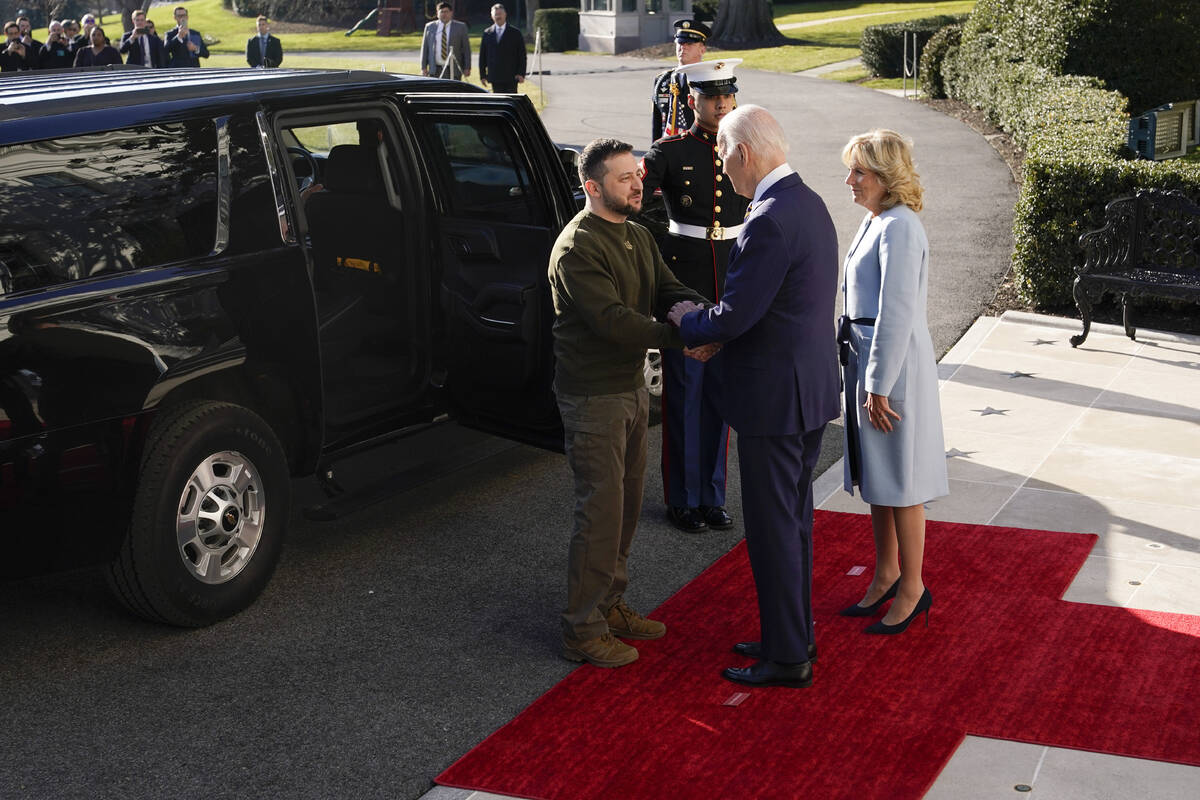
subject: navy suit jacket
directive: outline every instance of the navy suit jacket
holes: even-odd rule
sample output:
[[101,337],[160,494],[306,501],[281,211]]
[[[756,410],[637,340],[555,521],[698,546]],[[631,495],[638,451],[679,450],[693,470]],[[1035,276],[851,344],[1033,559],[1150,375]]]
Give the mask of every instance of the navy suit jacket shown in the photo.
[[838,272],[837,232],[823,200],[794,173],[773,184],[754,207],[733,247],[721,302],[715,307],[683,316],[680,334],[688,347],[717,341],[725,344],[715,363],[720,363],[723,387],[721,409],[727,423],[742,436],[781,436],[816,430],[841,413],[834,319]]
[[[144,66],[144,53],[140,40],[135,41],[132,37],[133,31],[126,31],[122,37],[119,48],[119,52],[127,56],[126,64]],[[157,68],[163,66],[166,61],[164,44],[157,36],[147,34],[150,49],[151,67]]]
[[526,72],[526,49],[521,31],[511,25],[506,25],[504,35],[501,40],[496,40],[496,26],[492,25],[482,33],[479,54],[479,67],[481,79],[504,84],[514,82],[517,76],[525,77]]

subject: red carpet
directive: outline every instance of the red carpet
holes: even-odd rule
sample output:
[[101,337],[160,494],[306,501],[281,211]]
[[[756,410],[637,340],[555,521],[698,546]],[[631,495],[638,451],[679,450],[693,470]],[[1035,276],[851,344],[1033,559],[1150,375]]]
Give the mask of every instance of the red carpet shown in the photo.
[[582,666],[437,778],[439,784],[544,800],[662,798],[918,798],[925,792],[966,734],[1200,765],[1200,617],[1077,604],[1059,600],[1098,537],[961,524],[929,523],[925,579],[935,598],[928,630],[920,621],[896,638],[861,634],[867,621],[840,617],[836,610],[861,598],[870,575],[847,576],[849,567],[873,563],[869,517],[818,512],[815,534],[815,611],[819,657],[812,689],[745,689],[751,696],[735,707],[723,703],[742,688],[718,677],[723,666],[750,664],[728,651],[733,642],[758,636],[753,582],[742,543],[668,600],[654,616],[669,625],[665,639],[640,643],[637,663],[614,671]]

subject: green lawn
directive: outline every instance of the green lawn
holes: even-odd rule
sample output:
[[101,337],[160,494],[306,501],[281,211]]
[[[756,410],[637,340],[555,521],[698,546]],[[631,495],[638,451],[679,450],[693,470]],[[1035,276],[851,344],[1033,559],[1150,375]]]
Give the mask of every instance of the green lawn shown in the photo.
[[[750,50],[720,50],[722,56],[743,58],[745,67],[783,72],[794,72],[858,57],[862,30],[868,26],[948,14],[966,13],[974,8],[973,0],[943,0],[937,2],[880,3],[832,2],[816,4],[776,5],[776,25],[835,17],[886,12],[880,15],[832,22],[801,28],[781,31],[796,44]],[[794,9],[805,9],[804,13],[788,13]]]
[[[975,2],[929,2],[925,0],[908,0],[903,2],[865,3],[854,0],[837,0],[833,2],[811,3],[778,3],[774,5],[775,15],[774,20],[777,26],[792,23],[813,21],[823,19],[864,14],[878,14],[882,12],[897,12],[912,13],[918,17],[954,13],[962,13],[972,9]],[[867,19],[862,25],[878,24],[875,20]],[[949,6],[965,6],[961,9],[942,10]]]
[[[406,61],[395,58],[380,59],[356,56],[351,53],[330,57],[295,54],[289,56],[285,51],[283,66],[294,68],[311,68],[345,70],[364,70],[416,75],[420,72],[418,63],[414,61]],[[201,62],[204,67],[248,67],[242,54],[215,53],[207,60]],[[529,95],[535,106],[541,108],[544,101],[534,78],[518,86],[519,93]],[[475,72],[466,82],[476,85],[481,85]],[[204,30],[197,25],[198,30]]]
[[[373,21],[352,36],[345,37],[345,30],[337,29],[316,33],[279,33],[286,54],[290,51],[347,51],[420,50],[421,33],[384,37],[376,36]],[[188,9],[190,25],[204,34],[212,53],[243,53],[248,38],[256,33],[254,18],[241,17],[223,7],[221,0],[182,0]],[[161,35],[173,27],[172,10],[178,4],[173,2],[165,5],[152,7],[149,14]]]
[[[852,0],[836,0],[822,3],[782,3],[775,6],[777,25],[865,14],[873,15],[783,31],[795,44],[763,49],[718,51],[722,56],[743,58],[747,67],[783,72],[794,72],[857,57],[862,30],[869,25],[947,14],[964,13],[974,9],[974,0],[915,0],[911,2],[856,2]],[[414,51],[420,49],[420,33],[388,37],[376,36],[372,25],[347,38],[343,30],[309,33],[284,33],[280,35],[284,48],[286,66],[309,66],[287,55],[303,51],[335,51],[350,54],[356,51]],[[186,0],[192,25],[210,40],[209,49],[214,54],[242,54],[246,40],[254,31],[253,19],[240,17],[223,7],[221,0]],[[171,13],[174,3],[151,8],[150,16],[163,33],[172,26]],[[416,72],[416,64],[401,68],[387,65],[389,71]],[[477,53],[479,30],[472,37],[473,47]],[[378,61],[366,63],[364,68],[379,69]]]

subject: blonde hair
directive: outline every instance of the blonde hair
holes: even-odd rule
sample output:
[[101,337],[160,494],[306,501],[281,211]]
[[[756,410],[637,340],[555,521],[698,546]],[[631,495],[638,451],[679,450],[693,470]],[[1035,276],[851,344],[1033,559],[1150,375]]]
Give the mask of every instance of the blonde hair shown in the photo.
[[879,178],[885,189],[882,206],[886,209],[902,203],[917,213],[923,209],[923,188],[912,158],[912,140],[894,131],[886,129],[876,129],[851,138],[842,151],[842,161],[848,167],[856,165],[873,173]]

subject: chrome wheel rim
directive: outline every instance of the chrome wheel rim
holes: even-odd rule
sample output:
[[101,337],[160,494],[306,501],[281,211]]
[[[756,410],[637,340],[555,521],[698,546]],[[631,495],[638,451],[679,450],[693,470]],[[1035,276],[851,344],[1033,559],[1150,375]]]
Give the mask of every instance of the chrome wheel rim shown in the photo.
[[659,350],[648,350],[644,366],[644,375],[646,386],[651,396],[661,396],[662,390],[662,359]]
[[196,579],[207,584],[222,584],[235,578],[251,560],[261,538],[266,512],[265,493],[259,473],[249,458],[235,451],[223,451],[209,456],[195,469],[181,493],[176,525],[178,551],[185,566]]

